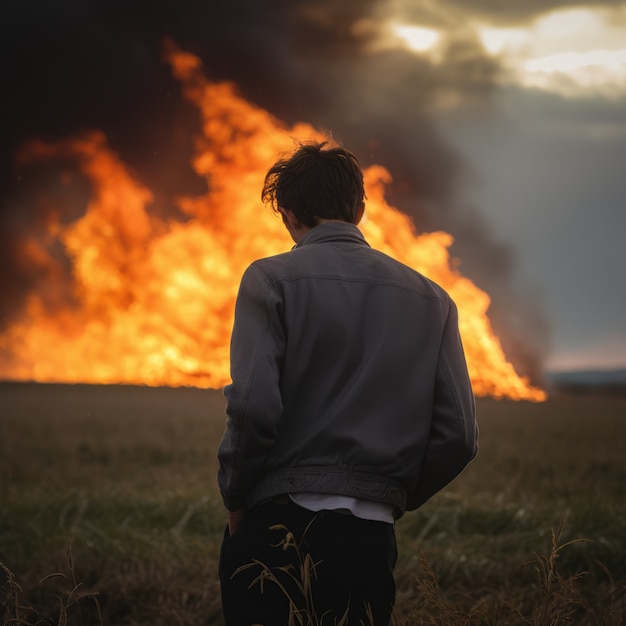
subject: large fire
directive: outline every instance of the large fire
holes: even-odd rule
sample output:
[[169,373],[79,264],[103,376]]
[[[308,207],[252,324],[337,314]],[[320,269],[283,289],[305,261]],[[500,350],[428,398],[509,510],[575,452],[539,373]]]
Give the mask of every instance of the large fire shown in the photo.
[[[228,350],[237,286],[244,270],[254,259],[288,250],[292,244],[279,219],[259,203],[263,176],[279,154],[293,148],[294,140],[323,139],[322,135],[306,123],[287,128],[266,112],[241,98],[232,84],[210,82],[203,75],[199,58],[171,47],[166,56],[187,97],[201,112],[203,125],[192,166],[207,180],[209,190],[205,196],[179,199],[179,208],[190,218],[185,222],[164,219],[148,213],[153,197],[150,191],[134,180],[118,157],[108,148],[105,136],[97,132],[53,144],[34,142],[25,146],[20,157],[29,160],[61,157],[75,159],[93,187],[85,214],[67,227],[50,218],[45,238],[32,236],[23,246],[22,255],[48,277],[47,287],[29,293],[24,309],[0,336],[0,379],[58,382],[119,383],[177,386],[220,387],[229,381]],[[362,229],[370,244],[424,273],[447,290],[459,306],[461,330],[475,394],[516,399],[544,400],[546,394],[519,377],[506,358],[488,319],[489,297],[459,272],[449,254],[452,237],[444,232],[416,234],[411,219],[386,203],[383,192],[392,179],[385,169],[376,165],[366,170],[367,211]],[[60,242],[72,264],[70,285],[54,248]]]

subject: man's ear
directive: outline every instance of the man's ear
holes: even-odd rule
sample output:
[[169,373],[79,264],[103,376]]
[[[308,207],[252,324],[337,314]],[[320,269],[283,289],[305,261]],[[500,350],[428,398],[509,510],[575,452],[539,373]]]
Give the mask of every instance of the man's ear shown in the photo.
[[365,203],[363,202],[362,201],[356,212],[354,224],[357,225],[360,223],[363,217],[365,209]]
[[282,217],[284,225],[294,241],[294,242],[299,243],[300,239],[310,230],[310,228],[301,223],[299,219],[297,218],[295,213],[288,209],[279,206],[278,209]]
[[301,226],[300,222],[292,211],[281,206],[279,206],[278,209],[282,217],[283,222],[288,229],[289,230],[295,229],[299,229]]

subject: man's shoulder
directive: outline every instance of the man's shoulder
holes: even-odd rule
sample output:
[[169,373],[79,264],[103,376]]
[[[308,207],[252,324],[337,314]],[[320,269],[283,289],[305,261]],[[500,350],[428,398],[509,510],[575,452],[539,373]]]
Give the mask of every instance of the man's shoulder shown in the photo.
[[290,256],[293,254],[294,250],[292,250],[254,260],[249,266],[248,270],[256,270],[268,274],[272,274],[282,267],[288,266]]
[[381,275],[404,285],[408,288],[418,289],[423,292],[429,292],[432,296],[444,299],[449,299],[449,295],[443,287],[427,276],[414,268],[382,251],[371,247],[368,254],[373,260],[373,264],[380,268]]
[[449,300],[449,294],[437,283],[417,270],[381,251],[367,246],[351,247],[349,254],[341,254],[341,246],[334,249],[333,243],[326,245],[306,246],[256,260],[250,265],[250,269],[263,275],[267,281],[274,283],[297,278],[329,278],[392,285],[418,292],[423,296],[445,300]]

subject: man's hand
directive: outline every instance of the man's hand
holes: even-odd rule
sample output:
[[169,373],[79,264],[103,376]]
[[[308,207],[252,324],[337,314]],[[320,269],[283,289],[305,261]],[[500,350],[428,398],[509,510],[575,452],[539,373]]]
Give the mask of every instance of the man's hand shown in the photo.
[[246,513],[245,509],[241,509],[236,511],[228,511],[229,523],[229,534],[232,535],[234,534],[242,522],[244,518]]

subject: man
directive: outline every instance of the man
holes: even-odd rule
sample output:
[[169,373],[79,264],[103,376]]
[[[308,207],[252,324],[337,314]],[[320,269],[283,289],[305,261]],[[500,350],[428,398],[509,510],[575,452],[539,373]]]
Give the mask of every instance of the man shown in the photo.
[[407,510],[415,510],[458,475],[477,453],[477,430],[472,392],[458,329],[456,306],[441,288],[412,269],[371,248],[357,227],[364,211],[363,176],[356,156],[327,142],[303,144],[289,157],[278,161],[267,173],[261,198],[279,213],[296,246],[289,252],[254,262],[243,275],[237,300],[231,347],[231,384],[225,388],[228,421],[219,452],[218,483],[230,518],[219,559],[222,600],[226,626],[304,624],[313,616],[321,624],[389,624],[395,598],[393,571],[397,556],[393,522]]

